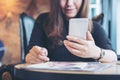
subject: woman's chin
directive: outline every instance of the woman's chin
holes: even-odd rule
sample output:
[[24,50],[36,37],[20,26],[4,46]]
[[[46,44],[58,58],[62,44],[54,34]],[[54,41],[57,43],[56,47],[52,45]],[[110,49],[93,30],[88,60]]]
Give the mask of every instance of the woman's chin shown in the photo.
[[66,14],[66,16],[68,19],[73,18],[77,15],[75,14]]

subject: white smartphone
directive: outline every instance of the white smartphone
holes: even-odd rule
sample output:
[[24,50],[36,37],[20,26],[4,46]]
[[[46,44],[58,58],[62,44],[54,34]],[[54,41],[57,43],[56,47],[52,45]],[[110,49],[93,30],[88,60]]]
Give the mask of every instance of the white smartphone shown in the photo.
[[70,19],[69,22],[69,31],[68,35],[80,38],[85,39],[86,39],[86,33],[88,30],[88,18],[72,18],[74,19]]

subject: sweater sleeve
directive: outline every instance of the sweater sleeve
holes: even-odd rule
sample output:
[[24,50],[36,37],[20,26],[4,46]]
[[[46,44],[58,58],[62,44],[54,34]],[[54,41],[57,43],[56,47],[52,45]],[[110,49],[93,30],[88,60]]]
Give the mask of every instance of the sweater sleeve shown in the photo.
[[34,27],[32,32],[29,44],[27,48],[27,52],[26,55],[32,47],[37,45],[38,46],[44,47],[45,45],[46,36],[43,28],[43,22],[45,18],[43,18],[47,16],[44,14],[42,14],[39,16],[38,17],[35,21]]
[[100,47],[100,48],[113,50],[112,47],[111,43],[103,28],[103,27],[98,24],[97,22],[93,22],[94,27],[93,28],[92,34],[95,41],[95,44]]

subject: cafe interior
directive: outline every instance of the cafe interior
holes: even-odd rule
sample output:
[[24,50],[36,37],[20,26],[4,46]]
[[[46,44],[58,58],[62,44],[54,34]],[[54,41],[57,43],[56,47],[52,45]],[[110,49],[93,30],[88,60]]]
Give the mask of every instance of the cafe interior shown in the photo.
[[[49,12],[49,0],[0,0],[0,78],[1,78],[0,80],[17,80],[13,78],[15,75],[14,66],[21,63],[25,60],[25,54],[27,46],[28,44],[29,46],[29,42],[33,27],[34,27],[34,23],[36,19],[38,16],[39,15],[43,13]],[[112,44],[112,46],[114,50],[115,51],[119,62],[120,56],[120,35],[119,37],[120,31],[120,13],[119,15],[120,7],[120,0],[90,0],[89,5],[89,18],[96,21],[97,22],[103,27],[106,33]],[[99,80],[97,79],[91,79],[94,80]],[[103,80],[108,80],[106,79],[100,79]],[[50,79],[45,79],[48,80]],[[54,79],[57,80],[59,79]],[[68,79],[71,80],[73,79]],[[86,80],[85,78],[84,80]],[[119,75],[120,77],[120,74]]]

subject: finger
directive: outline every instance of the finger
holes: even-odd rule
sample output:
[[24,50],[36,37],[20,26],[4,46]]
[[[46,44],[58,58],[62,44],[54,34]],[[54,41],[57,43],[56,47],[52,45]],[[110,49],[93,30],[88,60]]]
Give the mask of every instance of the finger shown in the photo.
[[83,49],[83,45],[81,45],[77,43],[72,42],[67,40],[65,40],[64,43],[65,44],[70,47],[78,50],[82,50]]
[[29,63],[35,63],[35,61],[36,57],[32,56],[29,52],[29,54],[27,54],[26,58],[26,62]]
[[70,41],[78,43],[82,45],[83,45],[87,42],[83,39],[82,39],[75,37],[71,36],[67,36],[67,39]]
[[87,32],[86,39],[92,41],[94,40],[90,32],[88,30]]
[[42,63],[43,63],[43,61],[31,60],[27,63],[33,64]]
[[28,53],[26,62],[29,63],[39,63],[48,62],[46,60],[42,60],[40,57],[40,59],[37,57],[35,57],[30,54],[29,55]]
[[37,54],[32,48],[29,52],[30,55],[35,57],[39,55]]
[[34,46],[33,49],[33,50],[36,54],[46,56],[47,54],[47,50],[46,50],[43,48],[38,46]]
[[[46,51],[45,48],[41,48],[40,46],[41,51],[39,51],[39,55],[37,51],[37,46],[36,46],[31,49],[29,55],[28,53],[29,62],[33,61],[31,62],[35,61],[33,62],[37,61],[35,62],[42,62],[40,61],[44,62],[49,61],[49,58],[45,56],[47,53],[47,49]],[[41,55],[41,53],[46,53],[45,55]]]
[[81,57],[82,57],[82,55],[81,51],[77,50],[66,45],[65,45],[68,50],[69,52],[70,50],[70,53],[76,56]]
[[48,61],[44,61],[39,59],[35,59],[31,62],[38,63],[43,63]]
[[48,56],[48,52],[46,48],[42,47],[41,48],[45,54],[43,55]]
[[49,58],[45,56],[38,54],[36,54],[32,49],[31,53],[28,54],[31,56],[28,56],[35,59],[39,59],[41,61],[49,61]]
[[48,57],[39,55],[40,56],[38,56],[41,61],[45,61],[46,62],[50,60]]

